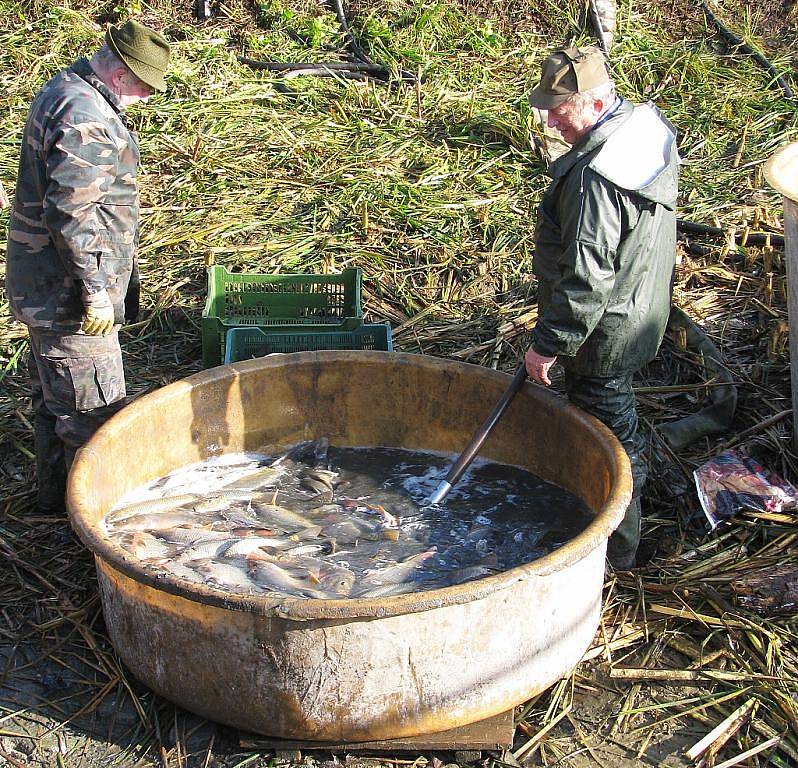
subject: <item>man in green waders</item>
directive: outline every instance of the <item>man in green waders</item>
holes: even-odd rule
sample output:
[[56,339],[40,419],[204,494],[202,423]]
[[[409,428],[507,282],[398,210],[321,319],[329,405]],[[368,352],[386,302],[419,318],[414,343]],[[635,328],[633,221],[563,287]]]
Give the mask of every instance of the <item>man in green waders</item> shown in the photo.
[[571,148],[549,166],[552,181],[539,206],[533,267],[539,282],[539,317],[524,361],[531,380],[550,386],[549,370],[558,361],[565,371],[565,390],[570,401],[598,418],[614,432],[630,457],[634,483],[633,498],[623,521],[608,543],[608,559],[616,569],[633,568],[640,537],[640,496],[647,474],[632,385],[633,374],[656,355],[668,320],[675,257],[678,162],[674,129],[652,104],[635,105],[617,96],[598,47],[557,50],[543,62],[541,82],[529,93],[532,106],[546,111],[548,126],[556,129]]
[[138,240],[138,195],[136,177],[139,155],[136,135],[128,128],[124,109],[165,88],[164,75],[169,59],[169,47],[164,37],[134,21],[108,29],[105,43],[90,59],[82,58],[54,76],[38,93],[30,108],[22,139],[15,200],[9,223],[5,284],[13,317],[28,326],[31,354],[29,368],[34,415],[39,510],[44,513],[64,513],[66,474],[77,449],[84,445],[99,426],[125,403],[126,393],[118,331],[133,303],[137,312],[138,300],[128,291],[132,283],[137,288],[135,253]]

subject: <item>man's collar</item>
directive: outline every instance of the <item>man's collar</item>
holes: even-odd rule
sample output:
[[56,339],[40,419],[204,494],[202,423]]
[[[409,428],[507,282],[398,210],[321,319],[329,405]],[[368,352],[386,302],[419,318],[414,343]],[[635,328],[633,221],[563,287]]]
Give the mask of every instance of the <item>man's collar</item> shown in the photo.
[[567,152],[555,160],[550,166],[548,172],[553,179],[557,179],[565,175],[579,159],[592,152],[604,143],[610,135],[622,125],[631,115],[634,107],[632,103],[620,98],[619,103],[601,118],[588,133]]
[[70,67],[74,72],[100,92],[102,95],[118,113],[124,114],[124,110],[121,105],[117,97],[102,80],[92,68],[89,62],[85,57],[81,57]]
[[616,96],[613,103],[601,116],[591,130],[595,130],[599,127],[611,117],[617,110],[620,106],[622,102],[621,98]]

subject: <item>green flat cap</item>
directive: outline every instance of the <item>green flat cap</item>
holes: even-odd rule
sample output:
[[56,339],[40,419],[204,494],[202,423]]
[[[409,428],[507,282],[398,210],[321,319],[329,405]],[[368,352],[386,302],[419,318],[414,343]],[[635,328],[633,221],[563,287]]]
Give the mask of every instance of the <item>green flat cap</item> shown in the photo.
[[106,42],[109,47],[139,79],[156,90],[163,92],[166,88],[164,74],[168,65],[170,52],[167,40],[154,31],[135,21],[131,20],[117,27],[110,27],[106,34]]
[[532,106],[546,110],[556,108],[574,94],[586,91],[610,81],[606,67],[604,54],[595,45],[583,48],[573,47],[556,51],[548,56],[543,63],[540,83],[529,93],[529,101]]

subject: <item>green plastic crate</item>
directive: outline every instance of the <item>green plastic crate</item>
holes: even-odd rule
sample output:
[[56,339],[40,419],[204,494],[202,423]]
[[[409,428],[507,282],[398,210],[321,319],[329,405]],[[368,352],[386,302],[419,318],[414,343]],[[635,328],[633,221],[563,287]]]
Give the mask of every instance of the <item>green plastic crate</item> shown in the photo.
[[373,350],[392,351],[392,338],[390,325],[381,323],[363,325],[351,330],[328,331],[287,329],[276,332],[272,329],[265,330],[257,327],[241,327],[233,328],[228,331],[224,363],[228,364],[273,353],[339,349],[344,350]]
[[261,274],[231,273],[222,266],[208,267],[208,294],[201,322],[204,367],[210,367],[221,364],[225,356],[227,330],[241,326],[274,327],[282,332],[297,326],[305,328],[309,326],[319,330],[347,330],[362,324],[361,294],[361,270],[356,268],[345,269],[339,274],[322,275],[292,274],[265,275]]

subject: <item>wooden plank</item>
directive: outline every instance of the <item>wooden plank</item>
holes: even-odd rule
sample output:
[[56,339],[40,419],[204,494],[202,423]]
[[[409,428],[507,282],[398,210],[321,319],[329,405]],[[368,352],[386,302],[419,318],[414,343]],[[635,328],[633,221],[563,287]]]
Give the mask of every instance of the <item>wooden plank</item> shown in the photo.
[[514,731],[514,711],[510,710],[488,719],[437,733],[391,739],[362,742],[324,742],[281,739],[240,732],[239,739],[241,748],[275,751],[315,750],[352,753],[365,752],[418,752],[426,750],[496,750],[512,746]]

